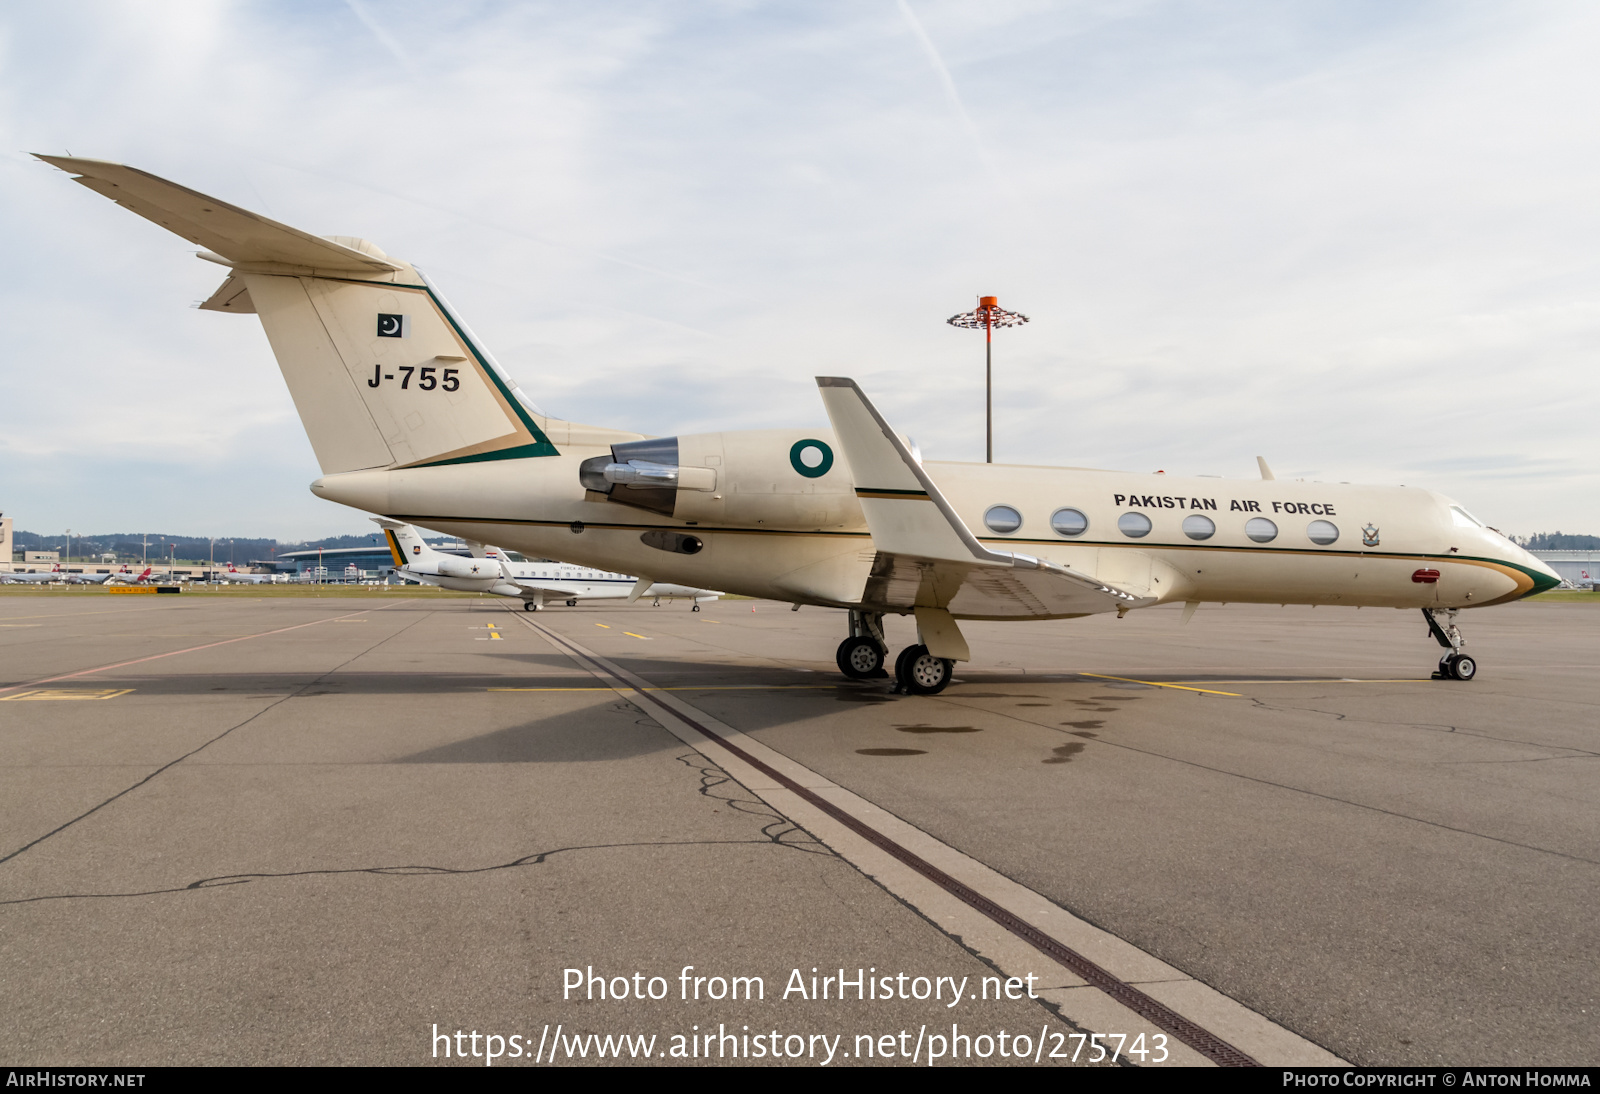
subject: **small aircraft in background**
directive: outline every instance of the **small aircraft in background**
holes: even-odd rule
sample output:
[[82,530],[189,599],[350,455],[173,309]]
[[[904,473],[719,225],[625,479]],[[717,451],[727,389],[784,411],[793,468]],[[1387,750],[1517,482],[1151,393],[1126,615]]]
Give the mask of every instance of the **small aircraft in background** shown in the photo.
[[12,572],[0,574],[0,583],[13,584],[43,584],[57,582],[64,582],[68,580],[68,574],[61,569],[60,564],[55,564],[51,570],[38,572]]
[[468,558],[437,550],[427,544],[414,525],[382,518],[371,518],[384,528],[398,573],[403,577],[455,590],[485,592],[522,599],[524,610],[540,610],[547,599],[575,605],[582,599],[626,599],[630,604],[643,596],[651,596],[657,605],[664,599],[692,599],[692,611],[700,611],[700,602],[718,599],[720,592],[655,582],[633,576],[547,560],[531,560],[496,547],[467,541],[474,557]]
[[213,575],[213,580],[223,583],[258,584],[274,584],[275,574],[258,574],[238,571],[231,562],[226,572],[218,572]]
[[9,584],[25,583],[32,584],[62,583],[69,584],[121,584],[126,583],[139,584],[146,583],[151,573],[149,568],[137,576],[126,569],[120,572],[94,573],[70,572],[63,570],[58,562],[51,570],[34,573],[0,573],[0,583]]

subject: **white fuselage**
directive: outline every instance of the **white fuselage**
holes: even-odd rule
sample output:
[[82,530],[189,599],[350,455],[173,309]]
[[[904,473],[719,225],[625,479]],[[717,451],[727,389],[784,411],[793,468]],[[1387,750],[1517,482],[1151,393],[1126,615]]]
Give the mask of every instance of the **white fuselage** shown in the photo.
[[[991,548],[1032,554],[1162,602],[1177,600],[1423,607],[1468,607],[1503,601],[1555,584],[1557,577],[1522,548],[1457,513],[1449,499],[1422,489],[928,461],[924,467],[976,535]],[[578,482],[578,463],[602,449],[575,448],[550,457],[324,476],[312,488],[320,496],[471,539],[492,539],[526,554],[558,555],[601,571],[647,573],[659,580],[795,602],[909,611],[916,595],[874,602],[865,598],[875,552],[847,473],[838,468],[780,494],[772,488],[783,472],[754,459],[721,466],[714,496],[702,491],[668,517],[586,494]],[[717,435],[719,450],[786,454],[799,437],[832,437],[814,430]],[[658,528],[695,536],[704,547],[684,555],[648,546],[640,537]],[[1023,517],[1020,527],[1002,536],[986,529],[984,513],[994,505],[1009,505]],[[1052,514],[1067,507],[1083,513],[1088,527],[1074,536],[1053,531]],[[1188,516],[1205,516],[1215,525],[1208,539],[1194,539],[1182,529]],[[1151,531],[1135,537],[1118,528],[1127,512],[1147,515]],[[1277,533],[1265,542],[1250,538],[1246,526],[1255,517],[1273,521]],[[1337,531],[1331,542],[1316,542],[1308,529],[1313,521],[1325,521]],[[695,438],[679,438],[685,465],[694,466]],[[964,611],[959,593],[949,606],[956,617],[1005,617]],[[741,509],[717,521],[716,505]],[[753,489],[741,496],[738,466]]]

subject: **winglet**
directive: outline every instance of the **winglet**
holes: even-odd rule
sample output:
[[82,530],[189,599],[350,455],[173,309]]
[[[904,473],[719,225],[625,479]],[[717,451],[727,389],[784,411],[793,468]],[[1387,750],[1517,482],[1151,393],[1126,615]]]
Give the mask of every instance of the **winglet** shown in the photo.
[[912,453],[851,378],[816,377],[820,393],[851,472],[857,495],[876,548],[889,553],[935,560],[1049,570],[1064,574],[1067,570],[1028,555],[988,549],[976,539]]
[[633,604],[643,595],[653,582],[651,578],[641,576],[636,581],[629,593],[626,599],[626,603]]
[[956,514],[904,444],[852,379],[839,377],[817,377],[819,391],[850,470],[859,502],[878,550],[907,556],[982,564],[1002,561],[982,546]]

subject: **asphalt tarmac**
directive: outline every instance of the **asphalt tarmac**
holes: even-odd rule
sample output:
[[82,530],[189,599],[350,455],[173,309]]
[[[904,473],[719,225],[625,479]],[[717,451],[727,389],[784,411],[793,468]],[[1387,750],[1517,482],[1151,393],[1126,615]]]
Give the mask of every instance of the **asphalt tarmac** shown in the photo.
[[[113,597],[94,591],[0,599],[0,1056],[14,1064],[474,1063],[512,1064],[602,1062],[600,1036],[650,1037],[653,1062],[738,1063],[926,1063],[932,1049],[959,1063],[1089,1062],[1088,1033],[1135,1035],[1085,1017],[1083,976],[958,918],[973,909],[876,865],[843,829],[683,725],[709,727],[917,851],[1002,903],[1019,895],[1074,923],[1082,953],[1119,939],[1171,976],[1115,974],[1155,999],[1214,998],[1185,1013],[1266,1063],[1271,1052],[1373,1064],[1591,1064],[1600,1059],[1600,805],[1594,660],[1600,613],[1582,604],[1516,604],[1462,614],[1481,676],[1470,684],[1426,680],[1439,653],[1413,612],[1240,606],[1204,607],[1187,626],[1171,608],[1055,624],[964,624],[976,659],[940,697],[891,696],[886,682],[846,683],[831,665],[843,614],[767,603],[556,607],[529,617],[497,601]],[[823,981],[843,969],[894,996],[862,999]],[[762,999],[727,998],[734,977],[759,978]],[[890,621],[895,648],[913,639],[908,622]],[[607,999],[588,999],[591,972],[609,984]],[[1174,1039],[1170,1062],[1201,1059]]]

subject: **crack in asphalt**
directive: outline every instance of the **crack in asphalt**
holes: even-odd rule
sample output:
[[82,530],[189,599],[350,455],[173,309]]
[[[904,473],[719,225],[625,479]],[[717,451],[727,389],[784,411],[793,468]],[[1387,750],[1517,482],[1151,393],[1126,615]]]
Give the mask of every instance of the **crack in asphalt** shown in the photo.
[[[1380,814],[1438,829],[1589,865],[1600,866],[1600,860],[1489,834],[1407,814],[1375,805],[1189,760],[1111,740],[1097,739],[1093,744],[1120,749],[1188,767],[1242,780],[1314,798]],[[968,710],[974,709],[1058,734],[1064,732],[1055,727],[1014,714],[982,707],[963,707],[951,698],[938,696],[929,698]],[[1194,696],[1202,701],[1206,696]]]
[[249,883],[253,881],[328,876],[367,875],[393,877],[469,876],[543,864],[553,856],[575,852],[648,847],[671,847],[745,845],[779,846],[798,850],[803,849],[776,839],[635,841],[618,843],[564,846],[531,853],[505,862],[476,867],[451,867],[427,865],[402,865],[312,869],[276,872],[261,871],[208,877],[177,887],[130,892],[46,894],[31,897],[0,900],[0,907],[61,900],[116,899],[178,894]]
[[[1576,756],[1547,758],[1573,758],[1600,757],[1600,752],[1575,747],[1504,737],[1445,723],[1394,721],[1325,710],[1315,707],[1290,704],[1278,705],[1256,697],[1249,697],[1249,701],[1260,709],[1279,712],[1302,712],[1325,715],[1340,721],[1349,720],[1377,726],[1397,726],[1422,730],[1433,730],[1500,743],[1576,753]],[[1519,761],[1463,761],[1468,762],[1523,762]]]
[[[835,852],[819,841],[810,833],[757,799],[736,797],[712,792],[720,788],[729,786],[744,789],[729,774],[698,752],[688,752],[675,757],[678,761],[697,773],[700,779],[699,794],[709,800],[723,802],[732,810],[757,818],[766,818],[769,822],[760,829],[767,842],[793,850],[837,858]],[[788,836],[804,837],[805,842],[786,842]]]
[[[390,635],[380,639],[371,646],[353,655],[345,661],[271,703],[191,750],[162,765],[134,783],[46,833],[0,857],[0,866],[82,821],[157,778],[167,771],[233,733],[260,718],[280,705],[319,685],[329,676],[415,626],[428,616],[423,616]],[[390,606],[384,605],[370,610],[381,611]]]

